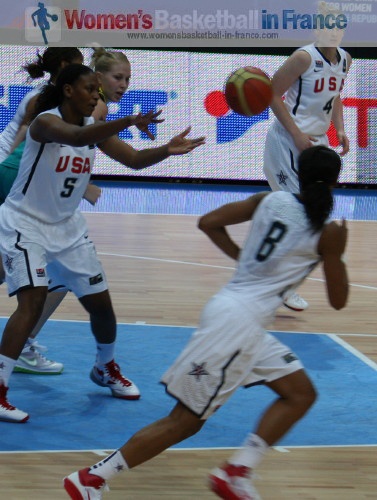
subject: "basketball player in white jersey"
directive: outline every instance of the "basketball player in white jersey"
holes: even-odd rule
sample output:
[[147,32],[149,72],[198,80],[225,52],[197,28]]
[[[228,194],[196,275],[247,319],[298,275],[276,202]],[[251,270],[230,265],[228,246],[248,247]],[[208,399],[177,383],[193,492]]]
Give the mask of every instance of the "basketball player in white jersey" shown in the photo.
[[[338,47],[343,35],[343,30],[334,29],[330,30],[319,30],[317,42],[299,49],[294,52],[274,75],[272,81],[274,95],[271,107],[276,117],[267,134],[264,153],[264,172],[272,191],[280,190],[296,193],[299,189],[297,163],[299,153],[305,149],[314,145],[329,145],[327,134],[331,120],[335,127],[339,143],[342,147],[341,155],[345,155],[349,150],[349,140],[344,130],[343,107],[340,96],[351,62],[351,56],[344,50]],[[308,307],[308,303],[292,289],[285,297],[284,305],[292,310],[301,311]],[[320,11],[324,13],[332,12],[325,7]],[[285,94],[285,101],[281,99]]]
[[[37,97],[47,82],[43,80],[43,84],[38,85],[28,92],[17,107],[16,113],[0,135],[1,203],[7,196],[17,174],[23,150],[26,132],[30,121],[30,117],[33,112]],[[64,298],[67,292],[60,283],[51,284],[51,292],[47,296],[45,306],[40,319],[27,341],[23,350],[15,366],[14,371],[31,374],[60,374],[63,370],[63,364],[46,358],[41,352],[47,351],[47,347],[39,345],[35,338],[49,318]],[[37,80],[49,75],[48,84],[54,84],[59,73],[66,65],[73,63],[83,63],[83,56],[79,49],[74,47],[47,47],[42,54],[38,54],[34,60],[25,64],[22,69],[27,72],[29,80]],[[100,190],[94,184],[89,184],[88,189],[83,197],[93,204],[100,194]],[[0,278],[4,280],[4,272],[0,261]]]
[[116,321],[104,272],[96,254],[94,246],[88,237],[86,223],[78,207],[89,182],[96,144],[109,156],[119,162],[140,169],[163,160],[172,155],[186,154],[204,143],[204,138],[188,139],[189,127],[162,146],[134,152],[131,159],[129,151],[118,148],[117,134],[125,128],[134,125],[143,130],[151,123],[160,123],[159,112],[127,117],[107,122],[96,122],[91,115],[99,99],[99,88],[97,76],[91,69],[80,64],[70,64],[61,71],[54,85],[45,86],[38,99],[36,112],[41,112],[28,128],[25,147],[18,175],[5,202],[0,208],[0,247],[9,295],[17,295],[18,306],[6,324],[0,346],[0,420],[12,422],[26,422],[30,415],[9,404],[7,394],[10,376],[26,340],[39,318],[46,298],[49,279],[64,283],[77,297],[90,316],[91,328],[97,344],[97,359],[89,377],[97,384],[110,389],[114,397],[131,400],[140,398],[140,392],[134,383],[123,376],[114,360]]
[[[117,451],[91,467],[73,473],[64,479],[64,487],[73,500],[100,500],[109,480],[117,473],[133,468],[199,431],[211,415],[225,403],[238,387],[265,383],[278,397],[265,412],[253,433],[248,436],[243,446],[221,467],[210,474],[210,489],[222,498],[229,500],[257,500],[259,496],[249,479],[269,447],[276,443],[310,408],[316,397],[315,390],[296,355],[264,329],[273,321],[277,309],[282,305],[284,292],[306,278],[316,265],[322,262],[330,305],[338,311],[346,305],[348,290],[347,271],[342,257],[346,247],[347,233],[345,221],[340,224],[328,219],[333,205],[332,188],[337,181],[341,166],[340,156],[334,151],[321,145],[303,151],[298,164],[300,195],[286,192],[259,193],[243,201],[228,204],[203,216],[199,221],[199,226],[224,253],[238,262],[233,278],[206,304],[201,315],[199,327],[182,353],[161,379],[168,393],[178,401],[170,414],[139,431]],[[242,251],[227,231],[227,226],[244,222],[253,220]]]

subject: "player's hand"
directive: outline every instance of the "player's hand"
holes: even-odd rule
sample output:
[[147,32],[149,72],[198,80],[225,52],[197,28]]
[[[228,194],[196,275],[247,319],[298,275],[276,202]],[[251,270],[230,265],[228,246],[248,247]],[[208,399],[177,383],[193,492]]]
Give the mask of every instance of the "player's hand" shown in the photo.
[[140,113],[134,117],[133,125],[134,125],[141,131],[147,134],[147,135],[151,140],[155,140],[155,136],[152,134],[148,128],[148,125],[152,123],[156,124],[161,123],[165,120],[156,118],[162,113],[162,109],[157,112],[150,111],[143,115]]
[[339,131],[338,133],[337,131],[337,136],[340,146],[341,144],[342,150],[340,153],[340,156],[342,156],[346,155],[349,151],[349,149],[350,145],[349,140],[344,131]]
[[205,136],[193,139],[189,139],[186,137],[189,133],[192,127],[189,127],[176,136],[171,139],[168,144],[168,151],[169,155],[180,155],[185,154],[190,152],[194,149],[204,144],[205,144]]
[[93,205],[96,203],[101,195],[101,188],[100,188],[94,184],[89,183],[83,196],[83,198]]
[[314,137],[304,133],[301,132],[294,137],[294,141],[295,145],[299,151],[300,152],[311,147],[315,146],[315,143],[318,142],[318,139]]

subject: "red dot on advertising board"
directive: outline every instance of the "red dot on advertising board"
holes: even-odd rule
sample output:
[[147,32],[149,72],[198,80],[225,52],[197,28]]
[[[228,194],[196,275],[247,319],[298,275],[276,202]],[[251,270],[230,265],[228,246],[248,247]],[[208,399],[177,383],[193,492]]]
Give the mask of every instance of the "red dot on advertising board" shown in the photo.
[[226,101],[224,93],[221,91],[211,91],[206,97],[204,101],[204,105],[207,112],[211,115],[215,117],[220,117],[225,115],[229,111],[229,107]]

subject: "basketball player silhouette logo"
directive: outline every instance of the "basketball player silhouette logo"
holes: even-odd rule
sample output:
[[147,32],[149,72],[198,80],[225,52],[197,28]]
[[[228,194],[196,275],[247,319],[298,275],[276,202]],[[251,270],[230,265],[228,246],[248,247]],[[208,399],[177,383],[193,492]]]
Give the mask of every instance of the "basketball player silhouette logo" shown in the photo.
[[48,11],[43,2],[38,2],[38,9],[34,12],[31,15],[34,27],[38,25],[41,31],[44,42],[47,46],[48,42],[46,33],[50,28],[50,23],[48,19],[49,17],[55,23],[58,19],[58,14],[49,14]]

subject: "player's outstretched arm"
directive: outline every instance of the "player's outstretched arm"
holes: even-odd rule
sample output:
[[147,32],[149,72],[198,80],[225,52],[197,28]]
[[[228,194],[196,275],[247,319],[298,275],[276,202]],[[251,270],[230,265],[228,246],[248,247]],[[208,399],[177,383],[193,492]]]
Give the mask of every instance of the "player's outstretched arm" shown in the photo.
[[48,142],[53,142],[81,147],[87,145],[100,143],[117,134],[124,129],[132,126],[145,127],[154,122],[160,112],[155,113],[152,110],[144,115],[140,114],[132,116],[128,116],[107,122],[98,121],[93,124],[83,127],[66,122],[59,117],[49,113],[44,113],[37,116],[30,126],[30,132],[31,136],[35,141],[43,143]]
[[344,256],[347,240],[347,230],[346,221],[342,220],[340,224],[332,222],[326,226],[323,231],[319,242],[318,249],[323,261],[323,268],[326,281],[327,293],[329,302],[333,308],[339,310],[346,306],[349,288],[347,270],[344,260]]
[[205,144],[205,137],[203,136],[198,138],[192,139],[186,138],[192,128],[190,126],[182,132],[171,139],[167,145],[168,149],[168,155],[179,155],[186,154],[190,152],[201,145]]
[[190,131],[190,127],[174,137],[166,144],[159,147],[137,150],[128,144],[122,141],[116,136],[114,136],[99,144],[100,149],[108,156],[122,164],[133,169],[138,170],[151,166],[162,161],[172,155],[180,155],[188,153],[205,143],[205,138],[201,137],[192,139],[186,138]]

